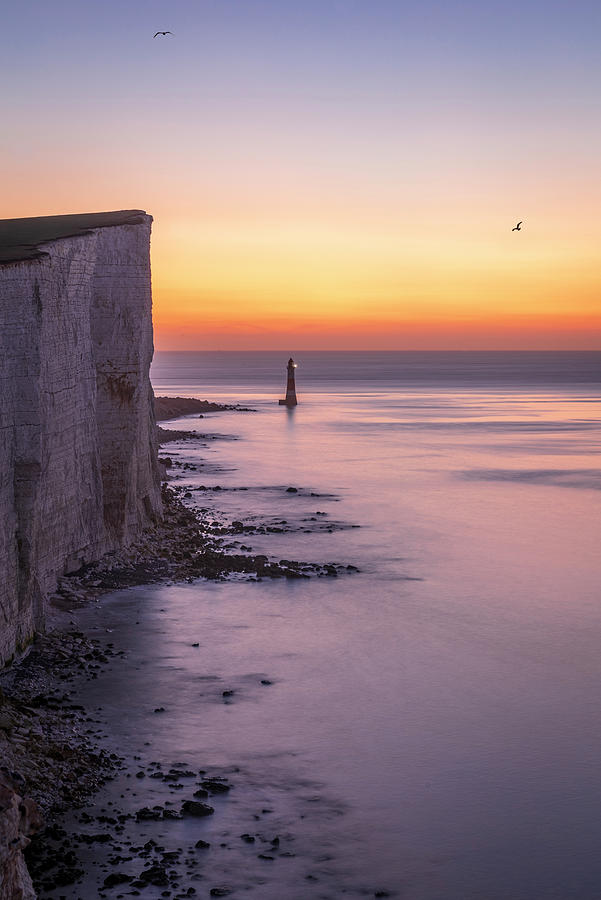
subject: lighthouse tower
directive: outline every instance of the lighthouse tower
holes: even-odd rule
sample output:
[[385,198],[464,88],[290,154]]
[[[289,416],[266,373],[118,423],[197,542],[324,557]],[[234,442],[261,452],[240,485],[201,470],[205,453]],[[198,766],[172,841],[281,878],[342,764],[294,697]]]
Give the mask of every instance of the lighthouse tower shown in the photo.
[[279,405],[284,405],[290,408],[295,407],[298,401],[297,400],[295,388],[295,371],[296,365],[291,357],[287,365],[287,386],[285,399],[279,399]]

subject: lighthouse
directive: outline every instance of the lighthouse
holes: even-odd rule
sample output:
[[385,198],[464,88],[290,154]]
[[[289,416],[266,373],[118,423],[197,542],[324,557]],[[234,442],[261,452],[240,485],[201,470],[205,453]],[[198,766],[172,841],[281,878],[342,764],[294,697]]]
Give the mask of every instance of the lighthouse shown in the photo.
[[295,407],[298,401],[297,400],[295,386],[295,371],[296,365],[291,357],[287,365],[287,382],[286,395],[285,399],[279,399],[279,405],[284,405],[290,408]]

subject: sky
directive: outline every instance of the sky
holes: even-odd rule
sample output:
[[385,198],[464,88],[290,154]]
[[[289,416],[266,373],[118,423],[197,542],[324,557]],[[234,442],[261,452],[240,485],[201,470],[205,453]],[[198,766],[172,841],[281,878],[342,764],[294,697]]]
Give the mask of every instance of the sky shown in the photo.
[[[20,0],[4,7],[0,40],[0,218],[139,208],[153,215],[152,257],[155,346],[162,349],[594,349],[601,348],[601,6],[598,2],[379,0],[105,0],[101,2]],[[159,28],[175,34],[152,39]],[[522,232],[510,231],[521,218]]]

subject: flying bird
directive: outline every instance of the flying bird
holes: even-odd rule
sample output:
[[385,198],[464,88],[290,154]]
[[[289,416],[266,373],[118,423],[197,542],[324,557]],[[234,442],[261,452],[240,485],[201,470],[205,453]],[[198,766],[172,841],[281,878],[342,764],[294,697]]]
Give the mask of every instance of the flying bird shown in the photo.
[[511,230],[513,231],[520,231],[521,229],[522,221],[519,221],[516,226]]
[[174,34],[170,31],[158,31],[154,34],[153,38],[155,38],[159,35],[163,35],[164,36],[168,34]]

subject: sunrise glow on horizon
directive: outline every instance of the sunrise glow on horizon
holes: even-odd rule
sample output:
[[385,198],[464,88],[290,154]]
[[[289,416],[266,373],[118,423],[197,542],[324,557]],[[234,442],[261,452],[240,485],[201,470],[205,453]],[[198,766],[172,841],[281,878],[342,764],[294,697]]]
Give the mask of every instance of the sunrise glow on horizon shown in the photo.
[[[155,343],[156,349],[595,349],[601,347],[601,180],[599,7],[592,3],[411,3],[357,0],[276,4],[267,0],[153,3],[134,0],[125,9],[112,0],[95,8],[61,0],[51,7],[28,0],[8,11],[3,27],[4,134],[0,154],[4,179],[0,218],[142,207],[154,216],[152,248]],[[175,35],[152,40],[158,28],[170,28]],[[520,218],[524,223],[520,234],[510,231]]]

